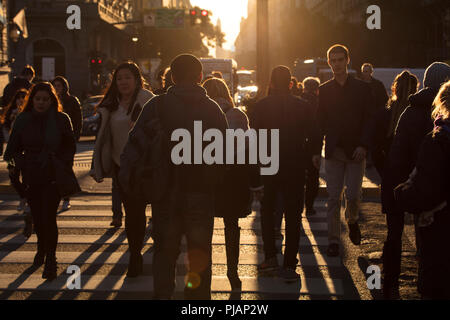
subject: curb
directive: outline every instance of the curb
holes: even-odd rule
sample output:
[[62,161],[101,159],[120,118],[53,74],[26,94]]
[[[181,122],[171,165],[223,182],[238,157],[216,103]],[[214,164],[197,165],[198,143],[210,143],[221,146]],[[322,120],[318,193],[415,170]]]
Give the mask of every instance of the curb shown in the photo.
[[[363,197],[372,198],[380,197],[380,188],[378,187],[363,187]],[[0,194],[15,194],[16,192],[12,186],[8,184],[0,184]],[[77,195],[107,195],[112,193],[110,192],[103,192],[83,190]],[[326,187],[320,186],[318,196],[321,197],[328,197],[328,194],[326,190]]]

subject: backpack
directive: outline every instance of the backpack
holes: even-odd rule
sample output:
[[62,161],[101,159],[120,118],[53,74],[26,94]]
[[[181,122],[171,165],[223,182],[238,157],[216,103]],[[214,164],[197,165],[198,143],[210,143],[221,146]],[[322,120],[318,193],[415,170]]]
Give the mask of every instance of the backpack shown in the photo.
[[137,147],[138,158],[134,162],[129,169],[130,177],[129,190],[131,194],[145,200],[148,203],[153,203],[161,201],[165,194],[168,188],[170,177],[170,162],[169,141],[168,136],[163,126],[159,113],[160,105],[156,104],[154,109],[156,116],[152,118],[140,129],[143,130],[135,135],[130,135],[130,142]]

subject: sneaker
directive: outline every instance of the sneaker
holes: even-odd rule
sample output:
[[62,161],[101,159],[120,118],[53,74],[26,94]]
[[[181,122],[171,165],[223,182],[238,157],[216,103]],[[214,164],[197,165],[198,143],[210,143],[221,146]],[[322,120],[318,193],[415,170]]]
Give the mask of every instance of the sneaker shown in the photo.
[[279,267],[277,257],[275,257],[265,260],[260,264],[257,266],[259,272],[265,272],[274,271],[278,269]]
[[27,205],[27,200],[25,198],[21,198],[20,201],[20,202],[17,208],[17,212],[18,210],[19,212],[24,210],[26,205]]
[[280,269],[279,272],[278,276],[287,282],[294,282],[300,280],[301,280],[300,274],[297,273],[295,269],[295,268],[288,267],[284,267]]
[[305,214],[307,216],[312,216],[316,214],[316,210],[313,208],[307,208]]
[[359,245],[361,241],[361,233],[359,227],[357,223],[352,223],[354,224],[348,224],[349,230],[349,237],[353,244],[355,245]]
[[330,243],[327,249],[327,256],[332,257],[340,256],[339,255],[339,244],[335,243]]
[[71,208],[70,201],[71,200],[64,200],[62,205],[62,209],[60,210],[65,211],[66,211],[70,209]]
[[122,219],[120,218],[113,218],[112,223],[111,221],[110,226],[112,226],[116,228],[120,228],[122,225]]

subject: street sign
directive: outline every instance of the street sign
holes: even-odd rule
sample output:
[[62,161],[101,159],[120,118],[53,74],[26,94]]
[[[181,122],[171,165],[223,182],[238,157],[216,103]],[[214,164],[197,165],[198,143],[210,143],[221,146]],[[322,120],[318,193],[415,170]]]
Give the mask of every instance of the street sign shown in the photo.
[[185,10],[167,9],[157,9],[156,12],[156,27],[159,28],[176,29],[180,28],[184,28],[184,22]]

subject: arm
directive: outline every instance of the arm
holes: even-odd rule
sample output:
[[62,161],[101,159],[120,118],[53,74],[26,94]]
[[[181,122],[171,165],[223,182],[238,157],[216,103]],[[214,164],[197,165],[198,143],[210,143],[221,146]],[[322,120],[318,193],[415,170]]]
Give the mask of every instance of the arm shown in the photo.
[[74,156],[76,152],[76,143],[74,134],[70,118],[64,113],[59,114],[62,120],[61,127],[61,135],[62,137],[60,153],[56,155],[68,166],[71,167],[73,166]]
[[429,136],[427,136],[422,145],[416,166],[415,174],[412,174],[408,181],[399,185],[395,190],[395,194],[398,201],[399,205],[404,211],[417,214],[432,210],[444,202],[447,198],[448,187],[445,172],[448,172],[446,157],[443,149],[439,142]]
[[81,105],[78,99],[79,98],[73,97],[73,120],[72,118],[73,124],[73,129],[76,141],[80,139],[82,128],[82,123],[83,119],[82,118],[82,114]]

